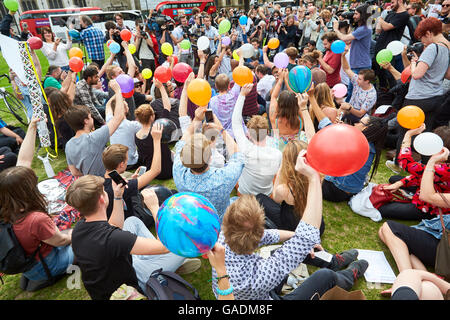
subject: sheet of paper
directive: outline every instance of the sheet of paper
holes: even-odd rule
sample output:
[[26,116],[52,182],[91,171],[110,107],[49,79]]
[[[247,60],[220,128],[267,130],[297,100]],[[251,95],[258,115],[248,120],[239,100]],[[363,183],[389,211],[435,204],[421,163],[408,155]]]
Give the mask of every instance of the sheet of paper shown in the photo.
[[382,105],[380,106],[375,110],[374,114],[383,114],[387,112],[387,110],[392,106],[388,105]]
[[391,284],[395,282],[396,276],[393,271],[383,252],[379,251],[368,250],[358,249],[359,254],[358,256],[358,260],[366,260],[369,264],[369,265],[364,275],[367,282],[382,283],[387,283]]
[[[12,38],[0,34],[0,44],[1,52],[3,57],[6,61],[7,65],[16,73],[19,78],[23,83],[27,83],[27,80],[25,76],[25,72],[22,60],[21,59],[19,53],[18,41]],[[9,74],[9,69],[8,72]]]

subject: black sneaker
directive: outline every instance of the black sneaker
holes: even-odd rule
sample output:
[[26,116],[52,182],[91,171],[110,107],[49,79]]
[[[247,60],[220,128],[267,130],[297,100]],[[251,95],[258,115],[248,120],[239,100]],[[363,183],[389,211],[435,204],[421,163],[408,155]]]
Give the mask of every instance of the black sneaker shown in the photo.
[[358,255],[359,251],[355,249],[351,249],[340,253],[341,254],[335,254],[332,259],[328,268],[334,271],[337,271],[342,269],[346,267],[352,262],[357,260]]
[[369,265],[367,261],[365,260],[358,260],[351,263],[350,264],[347,269],[348,269],[352,270],[355,283],[360,277],[362,277],[363,276]]

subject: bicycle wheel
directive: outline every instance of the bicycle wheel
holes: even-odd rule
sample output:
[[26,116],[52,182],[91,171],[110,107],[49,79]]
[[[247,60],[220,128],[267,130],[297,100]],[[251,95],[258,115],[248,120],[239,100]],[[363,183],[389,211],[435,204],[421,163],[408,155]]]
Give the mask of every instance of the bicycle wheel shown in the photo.
[[30,119],[28,119],[27,114],[27,110],[24,104],[19,100],[12,94],[7,91],[4,92],[4,96],[3,98],[6,105],[6,106],[19,122],[26,126],[28,126]]

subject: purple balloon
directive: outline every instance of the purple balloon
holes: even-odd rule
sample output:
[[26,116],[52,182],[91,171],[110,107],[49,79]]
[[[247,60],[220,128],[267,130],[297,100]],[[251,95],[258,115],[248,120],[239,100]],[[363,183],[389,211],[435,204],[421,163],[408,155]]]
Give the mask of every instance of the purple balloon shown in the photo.
[[273,61],[276,67],[281,68],[285,68],[288,66],[289,62],[289,58],[287,54],[283,52],[280,52],[276,54]]
[[134,88],[134,80],[129,75],[123,74],[121,74],[115,79],[119,85],[121,89],[122,93],[127,93],[131,92]]
[[228,45],[231,43],[231,39],[227,36],[224,36],[222,39],[222,44],[227,46]]

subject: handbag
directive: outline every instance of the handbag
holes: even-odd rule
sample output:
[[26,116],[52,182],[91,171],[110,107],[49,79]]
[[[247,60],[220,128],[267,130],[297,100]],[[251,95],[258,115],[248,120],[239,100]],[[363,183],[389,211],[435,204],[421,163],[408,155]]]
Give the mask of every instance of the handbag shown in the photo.
[[[446,281],[450,281],[450,232],[445,226],[443,218],[442,210],[443,209],[439,208],[439,212],[442,229],[442,235],[441,239],[438,244],[436,252],[435,269],[435,273],[439,275],[444,277]],[[449,208],[450,208],[450,205],[447,199],[440,193],[439,194]]]
[[407,203],[412,201],[406,197],[398,191],[392,192],[389,190],[385,190],[384,187],[390,184],[380,184],[378,185],[373,187],[372,192],[369,198],[374,208],[378,209],[383,205],[393,201],[398,202]]

